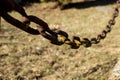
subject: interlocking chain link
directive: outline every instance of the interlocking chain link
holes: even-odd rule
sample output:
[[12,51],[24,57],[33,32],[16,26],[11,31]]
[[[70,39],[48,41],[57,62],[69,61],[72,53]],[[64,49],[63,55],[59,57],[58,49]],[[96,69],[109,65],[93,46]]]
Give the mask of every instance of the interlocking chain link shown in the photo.
[[103,30],[101,34],[98,34],[98,36],[94,38],[89,39],[87,38],[83,38],[81,41],[80,37],[76,36],[73,36],[73,37],[72,41],[70,38],[69,40],[69,35],[65,32],[64,31],[55,29],[56,30],[52,30],[49,28],[47,23],[40,19],[35,16],[28,16],[28,19],[32,22],[36,23],[37,25],[37,29],[35,29],[31,27],[23,22],[21,22],[18,20],[14,18],[8,14],[7,14],[4,12],[2,12],[6,14],[2,15],[2,19],[3,18],[8,22],[20,29],[26,32],[34,35],[38,35],[40,34],[45,38],[51,42],[53,44],[58,45],[67,44],[71,46],[71,48],[72,48],[76,49],[80,47],[80,45],[82,45],[86,47],[89,47],[93,45],[91,44],[97,44],[102,40],[105,38],[106,38],[107,34],[111,31],[113,24],[114,26],[116,22],[115,20],[117,16],[118,18],[120,5],[120,0],[117,0],[116,4],[116,8],[115,6],[113,14],[111,18],[108,22],[108,24],[107,24],[105,29]]
[[116,21],[115,23],[116,16],[117,18],[119,14],[120,0],[117,0],[116,4],[116,8],[115,6],[114,11],[111,19],[109,20],[107,26],[106,24],[106,29],[101,32],[103,33],[99,34],[98,35],[96,38],[91,38],[90,40],[86,38],[87,39],[83,39],[82,43],[83,42],[84,45],[85,43],[85,47],[89,47],[93,44],[95,44],[99,43],[102,39],[106,38],[106,36],[111,30],[113,25],[115,25]]
[[[83,38],[81,41],[80,37],[76,36],[73,36],[73,37],[72,41],[70,38],[69,40],[69,35],[65,32],[61,30],[56,30],[58,29],[53,30],[49,29],[48,25],[46,24],[48,23],[46,23],[40,19],[34,16],[29,16],[29,20],[37,24],[38,24],[38,28],[36,29],[39,30],[34,32],[36,32],[38,35],[40,33],[43,37],[50,41],[52,44],[59,45],[66,44],[71,46],[71,48],[76,49],[80,47],[82,45],[86,47],[89,47],[93,45],[91,44],[97,44],[102,40],[105,38],[106,38],[107,34],[110,33],[111,30],[113,25],[115,25],[116,21],[115,22],[116,16],[117,18],[119,14],[120,0],[117,0],[116,4],[116,8],[115,6],[113,14],[111,18],[108,22],[108,24],[107,24],[105,29],[103,30],[101,34],[98,34],[98,36],[94,38],[89,39],[87,38]],[[34,30],[32,31],[33,30],[28,30],[28,28],[24,28],[26,29],[21,29],[27,32],[33,33],[34,31]],[[53,35],[54,33],[57,34],[57,37],[56,37]],[[52,34],[50,33],[48,32],[52,32]],[[40,32],[39,33],[37,32],[39,31]]]
[[[114,11],[111,19],[109,20],[107,26],[106,24],[106,29],[103,30],[101,34],[97,34],[99,35],[95,38],[87,39],[89,38],[83,38],[82,40],[78,37],[77,36],[73,36],[73,39],[71,40],[67,37],[69,36],[65,37],[64,38],[64,34],[68,34],[66,32],[62,31],[60,31],[64,33],[62,34],[60,34],[61,35],[63,36],[58,37],[58,42],[62,42],[71,46],[71,48],[74,48],[75,49],[80,47],[80,45],[84,45],[85,47],[89,47],[93,45],[91,44],[97,44],[102,40],[105,38],[106,38],[107,34],[111,31],[113,25],[115,25],[116,21],[115,22],[116,16],[117,18],[119,14],[120,0],[117,0],[116,4],[116,8],[115,6]],[[60,32],[57,32],[58,34],[59,35],[59,33]],[[57,43],[52,43],[55,44]]]

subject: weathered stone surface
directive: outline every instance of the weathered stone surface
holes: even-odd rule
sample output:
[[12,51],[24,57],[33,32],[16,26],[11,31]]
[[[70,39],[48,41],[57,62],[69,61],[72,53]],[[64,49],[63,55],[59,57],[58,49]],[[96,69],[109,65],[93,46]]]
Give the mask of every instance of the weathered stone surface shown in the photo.
[[119,57],[118,61],[113,69],[110,74],[110,76],[108,80],[120,80],[120,59]]

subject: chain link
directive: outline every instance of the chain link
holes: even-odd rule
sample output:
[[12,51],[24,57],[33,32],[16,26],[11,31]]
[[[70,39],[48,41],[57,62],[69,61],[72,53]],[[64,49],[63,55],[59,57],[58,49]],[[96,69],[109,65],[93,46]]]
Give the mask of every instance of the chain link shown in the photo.
[[91,44],[97,44],[102,40],[105,38],[106,38],[107,34],[110,33],[111,29],[112,31],[112,26],[115,25],[116,21],[115,20],[118,16],[119,14],[120,0],[117,0],[116,4],[116,8],[115,6],[114,11],[111,19],[109,20],[107,26],[106,24],[106,29],[103,30],[101,34],[97,34],[99,35],[95,38],[87,39],[89,38],[83,38],[82,40],[78,37],[77,36],[73,36],[73,39],[71,40],[67,37],[69,36],[65,37],[64,36],[66,36],[63,34],[67,34],[68,35],[66,32],[62,31],[61,30],[62,34],[60,34],[58,31],[57,33],[58,35],[62,35],[62,36],[60,36],[65,38],[64,39],[58,38],[58,42],[62,42],[71,46],[71,48],[72,48],[76,49],[80,47],[80,45],[82,45],[86,47],[89,47],[93,45]]
[[[72,48],[76,49],[80,47],[80,45],[82,45],[86,47],[89,47],[93,45],[91,44],[97,44],[102,40],[105,38],[106,38],[107,34],[111,31],[113,24],[114,26],[116,22],[115,20],[118,16],[119,15],[120,1],[120,0],[117,0],[116,4],[116,8],[115,6],[114,11],[111,19],[109,20],[107,26],[106,24],[106,29],[103,30],[101,34],[98,34],[98,36],[94,38],[89,39],[87,38],[83,38],[81,41],[80,37],[75,36],[74,35],[72,39],[69,39],[69,35],[65,32],[61,30],[55,30],[57,29],[53,30],[49,29],[48,24],[40,19],[34,16],[28,16],[29,20],[32,22],[36,23],[38,25],[37,28],[38,29],[35,29],[31,27],[23,22],[21,22],[18,20],[12,17],[8,14],[6,14],[3,16],[2,16],[5,20],[18,28],[19,28],[24,31],[31,34],[37,35],[41,34],[44,38],[48,39],[52,44],[58,45],[67,44],[71,46],[71,48]],[[57,33],[57,37],[55,36]]]
[[[71,48],[76,49],[80,47],[80,45],[82,45],[86,47],[89,47],[93,45],[91,44],[97,44],[102,40],[105,38],[106,38],[107,34],[111,32],[113,24],[114,26],[116,22],[115,20],[118,16],[119,14],[120,0],[117,0],[116,4],[116,8],[115,6],[113,14],[111,18],[108,22],[108,24],[107,24],[105,29],[99,34],[98,33],[97,37],[89,39],[87,38],[83,38],[81,41],[80,37],[75,36],[74,35],[72,39],[69,39],[69,35],[65,32],[61,30],[54,29],[54,30],[50,30],[46,23],[40,19],[34,16],[29,16],[30,21],[31,21],[39,25],[37,30],[38,30],[41,35],[48,40],[53,44],[58,45],[66,44],[71,46]],[[52,34],[46,33],[47,32],[43,30],[49,30],[50,32],[52,31]],[[32,33],[34,32],[32,31],[31,31],[27,29],[26,28],[27,32],[28,32],[28,31]],[[57,34],[57,37],[54,36],[53,33]]]

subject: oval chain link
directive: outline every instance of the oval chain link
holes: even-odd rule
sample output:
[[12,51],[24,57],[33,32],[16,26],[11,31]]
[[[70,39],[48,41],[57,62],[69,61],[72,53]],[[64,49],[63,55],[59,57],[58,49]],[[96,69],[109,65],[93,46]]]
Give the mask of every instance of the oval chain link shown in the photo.
[[[111,19],[109,20],[107,26],[106,24],[106,29],[103,30],[101,34],[97,34],[99,35],[95,38],[87,39],[89,38],[83,38],[81,41],[79,37],[75,36],[74,36],[72,40],[68,39],[68,36],[65,40],[64,38],[64,41],[62,41],[58,39],[58,41],[64,42],[66,44],[70,45],[72,49],[73,47],[75,49],[80,47],[80,45],[84,45],[85,47],[89,47],[93,44],[97,44],[102,40],[105,38],[106,38],[107,34],[110,33],[111,30],[113,25],[115,25],[116,21],[114,20],[118,17],[119,13],[120,1],[120,0],[117,0],[116,4],[116,8],[115,6],[114,11]],[[59,33],[58,34],[59,36]]]

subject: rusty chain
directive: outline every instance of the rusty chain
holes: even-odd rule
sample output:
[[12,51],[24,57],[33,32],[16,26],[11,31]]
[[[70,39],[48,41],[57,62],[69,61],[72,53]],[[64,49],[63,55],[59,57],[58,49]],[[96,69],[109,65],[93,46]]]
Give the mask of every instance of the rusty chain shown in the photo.
[[[120,0],[117,0],[116,3],[116,8],[115,6],[113,14],[111,18],[108,22],[105,29],[103,30],[101,34],[98,34],[98,36],[94,38],[89,39],[87,38],[83,38],[81,41],[80,37],[76,36],[72,36],[74,37],[71,39],[69,39],[69,35],[65,32],[61,30],[57,30],[57,29],[52,30],[49,28],[47,23],[40,19],[35,16],[28,16],[28,19],[32,22],[36,23],[37,25],[37,29],[35,29],[31,27],[23,22],[21,22],[18,20],[14,18],[8,14],[7,14],[4,12],[2,12],[6,14],[2,15],[2,19],[3,18],[8,22],[20,29],[26,32],[34,35],[38,35],[40,34],[45,38],[49,40],[52,44],[58,45],[67,44],[71,46],[71,48],[76,49],[80,47],[82,45],[86,47],[89,47],[93,45],[91,44],[97,44],[102,40],[105,38],[106,38],[107,34],[110,33],[111,29],[112,31],[112,26],[115,25],[116,21],[115,20],[118,16],[119,15],[120,1]],[[57,38],[56,36],[57,34]]]
[[[105,38],[106,38],[107,34],[111,31],[113,25],[115,25],[116,21],[115,23],[116,16],[117,18],[119,14],[120,0],[117,0],[116,4],[116,8],[115,6],[114,11],[111,19],[109,20],[107,26],[106,24],[106,29],[103,30],[101,34],[97,34],[99,35],[95,38],[87,39],[89,38],[83,38],[82,40],[78,37],[77,36],[73,36],[73,38],[71,41],[68,37],[68,34],[65,32],[63,31],[62,31],[55,32],[59,34],[57,35],[62,35],[58,37],[58,41],[55,42],[55,43],[54,42],[54,40],[50,40],[52,41],[50,42],[57,45],[57,42],[65,43],[66,44],[70,45],[72,49],[73,48],[76,49],[80,47],[80,45],[84,45],[85,47],[89,47],[93,45],[91,44],[97,44],[102,40]],[[66,33],[67,35],[67,37],[66,35],[65,37]],[[63,34],[60,34],[61,33]]]
[[[55,37],[50,33],[46,31],[44,31],[45,29],[46,27],[46,29],[49,28],[47,24],[48,23],[46,23],[40,19],[34,16],[30,16],[28,17],[30,21],[31,21],[37,24],[38,25],[37,28],[38,31],[35,31],[34,28],[32,32],[32,29],[28,30],[29,26],[27,24],[26,27],[27,28],[23,29],[20,27],[19,28],[29,33],[33,34],[34,31],[35,33],[36,34],[40,34],[45,38],[51,42],[52,44],[59,45],[66,44],[71,46],[71,48],[76,49],[80,47],[82,45],[86,47],[89,47],[93,45],[91,44],[97,44],[102,40],[105,38],[106,38],[107,34],[111,31],[113,25],[115,25],[116,21],[115,22],[116,16],[117,18],[119,14],[120,0],[117,0],[116,5],[117,5],[114,9],[114,11],[111,19],[109,20],[107,26],[106,24],[106,29],[103,30],[101,34],[98,34],[98,36],[94,38],[89,39],[87,38],[83,38],[81,41],[80,37],[76,36],[73,36],[73,37],[72,41],[70,38],[69,40],[69,35],[65,32],[61,30],[57,30],[57,29],[52,30],[48,29],[51,31],[55,33],[56,35],[57,33],[57,37]],[[18,27],[17,24],[16,26]],[[38,32],[39,30],[39,33]]]

